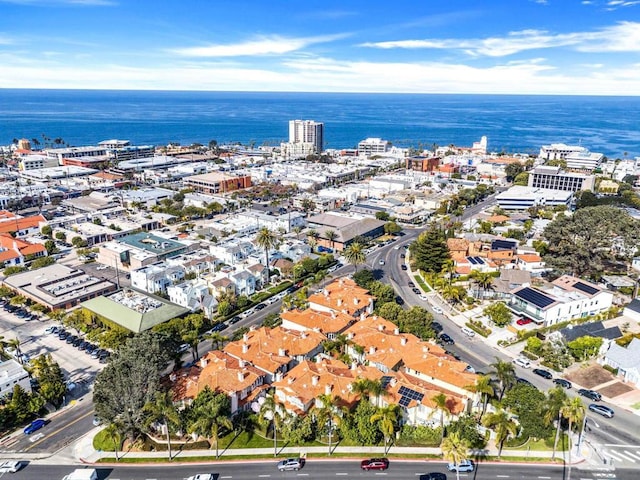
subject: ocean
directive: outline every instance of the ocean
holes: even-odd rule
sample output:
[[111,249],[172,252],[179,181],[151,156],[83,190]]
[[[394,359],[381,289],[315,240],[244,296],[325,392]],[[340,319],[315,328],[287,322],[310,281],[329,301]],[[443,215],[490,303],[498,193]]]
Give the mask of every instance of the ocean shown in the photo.
[[416,94],[383,94],[139,91],[0,89],[0,145],[7,145],[15,138],[36,138],[43,144],[43,135],[52,139],[59,138],[71,146],[90,145],[109,139],[124,139],[138,145],[152,144],[159,145],[175,142],[185,145],[196,143],[206,144],[214,138],[219,144],[240,142],[245,145],[277,145],[288,138],[288,120],[309,119],[325,123],[325,148],[354,148],[360,140],[369,137],[381,137],[400,147],[443,145],[469,146],[483,135],[487,136],[490,151],[512,153],[537,153],[543,144],[555,143],[578,144],[612,158],[634,157],[640,155],[640,97]]

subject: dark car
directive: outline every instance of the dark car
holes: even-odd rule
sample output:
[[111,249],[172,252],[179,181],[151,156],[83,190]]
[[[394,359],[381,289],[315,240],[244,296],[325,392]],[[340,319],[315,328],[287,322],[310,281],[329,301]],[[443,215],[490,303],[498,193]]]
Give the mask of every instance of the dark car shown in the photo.
[[553,380],[553,383],[567,389],[571,389],[572,387],[572,383],[569,381],[564,379],[558,378],[557,378]]
[[46,421],[42,419],[39,419],[32,421],[29,425],[24,428],[24,434],[28,435],[40,429],[46,425]]
[[439,322],[433,321],[431,324],[431,328],[434,332],[438,333],[442,332],[443,328],[443,327]]
[[408,286],[412,288],[416,286],[415,285],[412,281],[409,281],[408,284]]
[[90,344],[86,346],[85,350],[84,350],[86,354],[91,355],[95,349],[96,350],[98,348],[96,345]]
[[422,293],[417,287],[413,287],[415,288],[412,288],[412,290],[415,294],[420,295]]
[[402,270],[405,271],[408,269],[406,265],[404,264],[402,264],[401,267]]
[[420,475],[419,480],[447,480],[447,478],[446,474],[438,472],[431,472],[433,473],[429,473]]
[[442,333],[439,338],[442,343],[449,345],[451,345],[455,343],[453,339],[447,334],[446,333]]
[[[79,347],[86,342],[81,338],[76,338],[72,343],[73,346],[75,347]],[[86,348],[86,345],[85,346]]]
[[67,332],[63,330],[58,333],[58,338],[61,340],[66,340],[66,339],[70,334]]
[[261,310],[267,307],[266,306],[266,305],[262,303],[261,303],[255,306],[256,311],[257,310]]
[[601,394],[595,391],[587,389],[580,389],[579,391],[578,389],[578,394],[596,402],[601,401]]
[[74,335],[71,335],[66,338],[66,343],[71,344],[75,341],[78,337]]
[[242,319],[238,316],[234,316],[229,320],[229,324],[234,324],[240,321]]
[[536,368],[532,370],[534,374],[535,374],[549,380],[553,378],[553,376],[549,371],[542,369],[541,369]]
[[533,384],[529,381],[526,379],[521,377],[517,377],[516,379],[517,383],[528,385],[535,388]]
[[386,470],[389,466],[389,460],[385,458],[374,458],[361,461],[361,469],[366,471],[371,470]]
[[84,350],[90,345],[92,345],[87,341],[82,341],[78,346],[77,344],[78,349],[82,351],[83,350]]
[[445,354],[450,356],[457,360],[459,360],[461,359],[460,355],[455,352],[450,351],[446,350],[445,349]]
[[400,254],[400,258],[404,258],[403,259],[405,258],[405,254]]

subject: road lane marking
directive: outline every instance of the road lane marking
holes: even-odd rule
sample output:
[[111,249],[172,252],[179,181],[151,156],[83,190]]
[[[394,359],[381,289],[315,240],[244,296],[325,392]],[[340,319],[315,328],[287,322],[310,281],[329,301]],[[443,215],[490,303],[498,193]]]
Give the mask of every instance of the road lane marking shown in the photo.
[[541,480],[550,480],[551,477],[545,476],[538,476],[537,478]]
[[222,479],[230,479],[234,477],[231,476],[222,476],[218,478]]
[[637,460],[640,460],[640,457],[639,457],[635,454],[628,451],[629,450],[624,450],[624,453]]
[[[50,438],[81,420],[89,416],[94,414],[93,410],[89,410],[87,413],[81,416],[69,423],[54,431],[49,433],[47,438]],[[45,438],[43,438],[33,444],[24,450],[25,452],[30,450],[45,440]]]
[[622,444],[604,444],[604,446],[611,447],[618,447],[635,448],[640,448],[640,445]]
[[346,476],[349,474],[347,473],[337,473],[334,475],[339,476]]
[[496,475],[497,478],[511,478],[507,475]]
[[270,474],[263,474],[258,476],[260,478],[267,478],[271,476]]
[[623,461],[627,458],[622,457],[618,454],[612,451],[607,452],[607,454],[612,458],[617,461]]
[[309,476],[309,474],[305,473],[298,473],[297,476]]

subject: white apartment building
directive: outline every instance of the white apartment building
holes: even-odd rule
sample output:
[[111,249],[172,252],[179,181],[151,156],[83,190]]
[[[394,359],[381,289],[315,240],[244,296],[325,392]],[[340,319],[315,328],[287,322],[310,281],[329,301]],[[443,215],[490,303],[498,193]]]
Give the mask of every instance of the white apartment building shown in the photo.
[[153,294],[166,294],[168,287],[183,280],[185,277],[184,269],[180,266],[169,266],[165,263],[157,263],[137,269],[131,271],[130,276],[131,282],[131,286],[136,289]]
[[28,372],[15,360],[11,359],[0,363],[0,398],[12,393],[15,385],[20,385],[25,391],[31,393],[30,377]]
[[48,149],[44,151],[49,159],[56,159],[62,166],[62,159],[65,158],[94,157],[106,157],[108,154],[107,148],[100,146],[83,146],[81,147],[74,147],[64,148]]
[[370,156],[379,154],[383,154],[389,151],[391,147],[391,142],[384,140],[380,138],[368,138],[358,143],[358,155],[365,156]]
[[20,171],[37,170],[35,169],[49,168],[58,166],[58,162],[57,159],[52,159],[45,155],[39,155],[36,154],[32,155],[25,155],[20,157],[18,165]]
[[171,302],[194,311],[202,310],[208,318],[212,318],[213,314],[217,310],[218,302],[210,293],[206,281],[200,280],[195,280],[191,281],[187,281],[174,285],[167,286],[167,293]]
[[530,318],[539,325],[548,326],[573,319],[594,315],[608,310],[612,305],[613,297],[612,293],[596,285],[572,276],[565,275],[554,281],[548,289],[541,289],[529,286],[517,288],[511,292],[511,300],[509,306],[517,314]]
[[539,166],[529,172],[528,187],[576,192],[582,190],[593,191],[595,186],[595,176],[562,171],[560,167],[555,166]]
[[531,207],[553,207],[563,205],[568,208],[571,204],[573,197],[573,192],[569,191],[520,186],[516,185],[501,193],[496,196],[496,201],[500,207],[506,210],[525,210]]
[[565,159],[569,155],[582,153],[587,152],[586,148],[579,146],[569,146],[560,142],[555,144],[547,145],[541,147],[539,154],[539,158],[546,160],[561,160]]
[[305,215],[299,212],[292,212],[279,215],[270,215],[261,211],[255,210],[247,210],[249,211],[238,213],[236,216],[238,221],[242,223],[247,223],[255,226],[254,233],[265,227],[274,232],[279,232],[290,233],[295,227],[304,227],[306,224]]

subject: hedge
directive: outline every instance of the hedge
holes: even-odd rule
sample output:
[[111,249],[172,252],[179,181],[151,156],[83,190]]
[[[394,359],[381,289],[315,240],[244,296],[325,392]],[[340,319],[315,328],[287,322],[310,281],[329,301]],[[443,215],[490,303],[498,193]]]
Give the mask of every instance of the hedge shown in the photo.
[[488,337],[492,332],[491,329],[484,327],[482,324],[474,323],[470,321],[466,323],[467,327],[473,330],[477,333],[484,337]]

